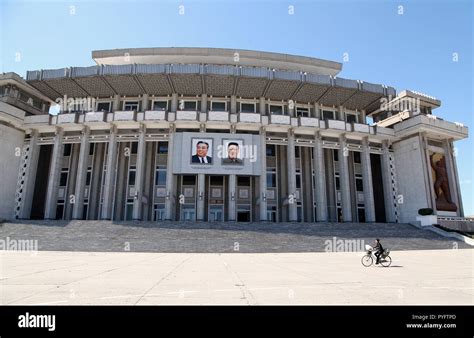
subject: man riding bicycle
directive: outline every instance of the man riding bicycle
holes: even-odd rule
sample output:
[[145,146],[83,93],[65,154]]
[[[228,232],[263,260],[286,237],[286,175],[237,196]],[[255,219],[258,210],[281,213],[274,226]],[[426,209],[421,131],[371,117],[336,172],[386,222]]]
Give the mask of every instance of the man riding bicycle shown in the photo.
[[374,244],[373,248],[375,252],[376,260],[376,265],[379,264],[381,254],[382,255],[384,251],[384,250],[381,244],[379,239],[377,238],[375,241],[375,246]]

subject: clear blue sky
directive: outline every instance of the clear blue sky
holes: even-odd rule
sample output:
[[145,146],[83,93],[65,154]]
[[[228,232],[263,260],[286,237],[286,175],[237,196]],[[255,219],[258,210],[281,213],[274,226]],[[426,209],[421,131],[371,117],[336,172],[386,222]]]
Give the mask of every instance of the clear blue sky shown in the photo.
[[[23,76],[30,70],[92,65],[91,51],[99,49],[181,46],[234,48],[270,51],[309,56],[343,62],[343,53],[348,53],[349,58],[339,76],[392,86],[399,91],[406,89],[416,90],[439,98],[443,105],[433,113],[449,121],[457,121],[474,128],[473,109],[473,6],[471,1],[254,1],[168,1],[162,2],[140,1],[30,1],[26,2],[0,0],[1,23],[0,72],[13,71]],[[467,140],[457,142],[459,175],[466,215],[474,215],[473,170],[474,141],[472,136]],[[184,5],[184,16],[179,13],[179,5]],[[453,53],[458,53],[458,62],[453,62]],[[294,6],[294,14],[289,15],[289,6]],[[399,14],[399,5],[403,5],[403,15]],[[15,60],[18,52],[22,60]]]

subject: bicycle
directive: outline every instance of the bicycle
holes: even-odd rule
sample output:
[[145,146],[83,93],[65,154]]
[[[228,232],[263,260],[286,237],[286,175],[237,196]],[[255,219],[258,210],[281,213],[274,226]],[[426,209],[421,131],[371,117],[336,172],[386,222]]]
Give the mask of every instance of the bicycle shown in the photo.
[[[373,248],[367,245],[366,247],[367,251],[366,255],[362,256],[361,262],[363,266],[367,267],[371,266],[374,262],[374,259]],[[385,249],[383,253],[380,256],[380,258],[379,263],[384,267],[388,267],[390,266],[392,261],[390,255],[389,257],[390,250],[386,249]]]

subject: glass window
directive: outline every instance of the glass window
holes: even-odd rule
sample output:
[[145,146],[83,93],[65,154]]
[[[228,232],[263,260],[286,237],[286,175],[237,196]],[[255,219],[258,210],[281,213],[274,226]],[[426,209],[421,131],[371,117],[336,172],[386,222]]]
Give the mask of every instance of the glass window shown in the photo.
[[361,163],[361,153],[356,151],[354,153],[353,151],[354,161],[356,163]]
[[156,171],[155,181],[155,185],[161,186],[165,186],[166,184],[166,179],[167,175],[166,168],[164,167],[159,167]]
[[296,175],[296,188],[299,189],[301,188],[301,175]]
[[335,178],[336,190],[340,190],[340,180],[338,176],[336,177]]
[[218,101],[212,101],[211,104],[211,111],[226,111],[226,102]]
[[166,111],[167,109],[167,101],[154,101],[153,104],[153,110],[156,111]]
[[350,123],[355,122],[353,123],[357,123],[357,116],[352,114],[346,114],[346,122]]
[[184,175],[182,181],[183,183],[181,184],[186,185],[192,185],[194,186],[196,182],[196,176],[186,175]]
[[307,108],[297,107],[296,110],[296,117],[309,117],[309,109]]
[[131,153],[133,154],[137,154],[138,148],[138,142],[131,142]]
[[210,179],[210,185],[214,185],[221,186],[223,185],[223,178],[224,180],[223,176],[211,176]]
[[128,101],[124,102],[124,110],[127,111],[138,111],[139,109],[139,105],[138,101]]
[[94,145],[95,145],[94,143],[90,143],[89,148],[89,155],[93,155],[94,153]]
[[86,177],[86,186],[89,186],[91,182],[91,171],[88,171]]
[[283,106],[277,105],[271,105],[269,106],[270,114],[277,115],[283,115]]
[[238,176],[237,179],[237,185],[240,186],[250,186],[250,177],[248,176]]
[[339,151],[335,149],[333,150],[334,160],[334,161],[338,161],[338,157]]
[[300,158],[300,148],[301,147],[297,146],[295,148],[295,158]]
[[241,103],[240,106],[240,112],[249,113],[255,113],[255,103]]
[[363,190],[363,180],[359,178],[356,178],[356,189],[358,192],[362,192]]
[[335,112],[333,111],[323,110],[323,119],[331,119],[331,120],[335,119]]
[[111,110],[111,102],[99,102],[97,105],[97,111],[110,112]]
[[65,156],[69,156],[71,155],[72,145],[73,144],[65,144],[64,146],[64,150],[63,155]]
[[274,172],[267,172],[267,188],[275,188],[276,186],[276,173]]
[[66,172],[62,172],[60,175],[60,181],[59,186],[66,186],[67,184],[68,173]]
[[188,111],[197,111],[197,102],[195,101],[184,101],[184,105],[182,105],[183,109],[181,110]]
[[267,145],[266,148],[266,155],[269,156],[276,156],[276,149],[275,145]]
[[158,142],[158,145],[157,150],[158,154],[167,154],[168,152],[168,142]]
[[134,171],[129,171],[129,176],[128,185],[132,185],[131,186],[135,185],[135,180],[136,172]]

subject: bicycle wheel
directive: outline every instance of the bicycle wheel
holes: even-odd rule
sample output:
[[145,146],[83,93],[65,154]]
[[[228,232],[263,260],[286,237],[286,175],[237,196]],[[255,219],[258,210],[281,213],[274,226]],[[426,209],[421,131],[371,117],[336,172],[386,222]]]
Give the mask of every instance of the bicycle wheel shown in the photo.
[[384,258],[380,260],[380,264],[384,267],[388,267],[390,266],[392,261],[390,256],[388,256],[384,257]]
[[373,263],[373,259],[371,255],[366,255],[362,257],[361,261],[363,266],[368,267],[372,265]]

